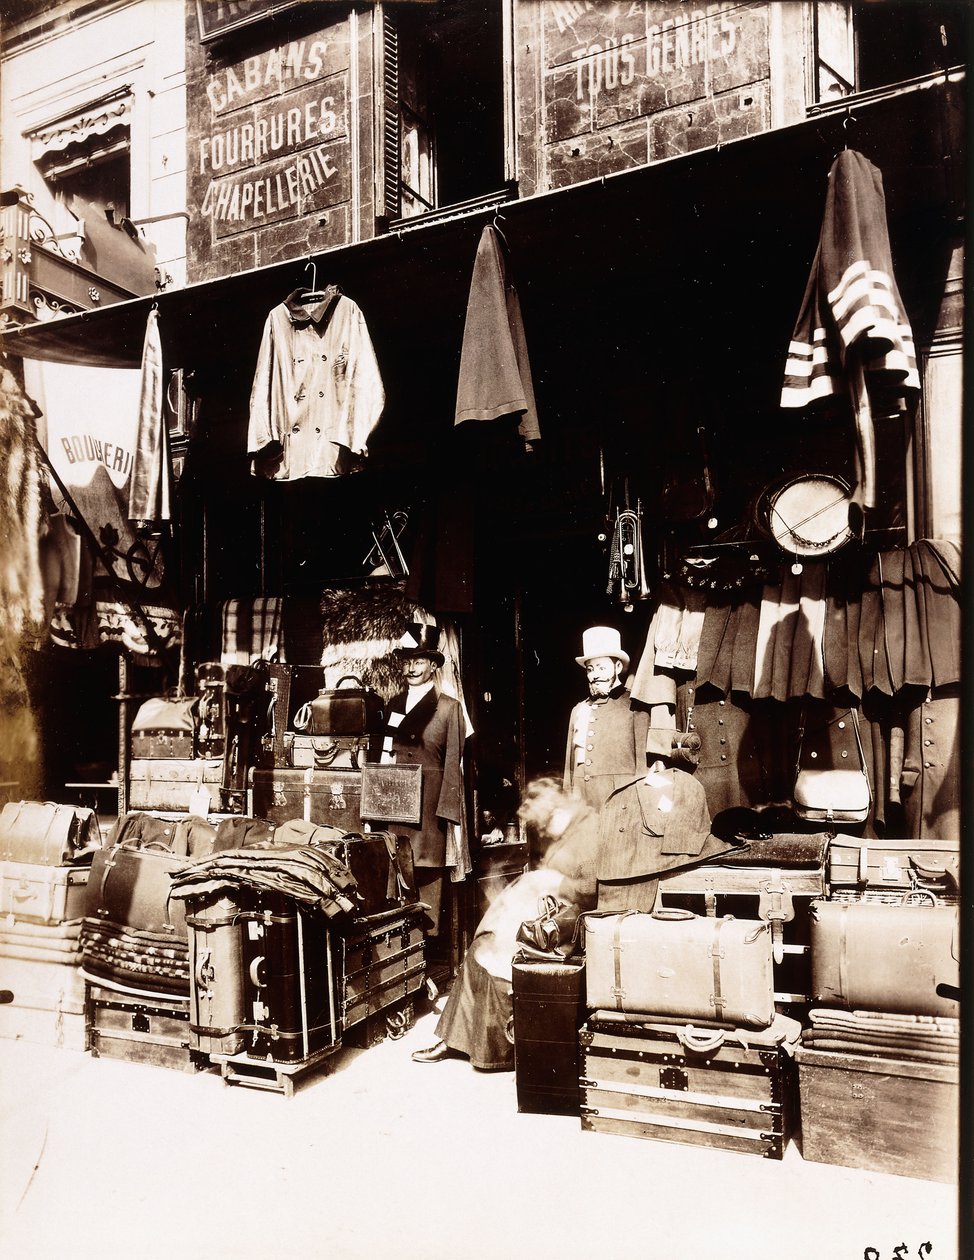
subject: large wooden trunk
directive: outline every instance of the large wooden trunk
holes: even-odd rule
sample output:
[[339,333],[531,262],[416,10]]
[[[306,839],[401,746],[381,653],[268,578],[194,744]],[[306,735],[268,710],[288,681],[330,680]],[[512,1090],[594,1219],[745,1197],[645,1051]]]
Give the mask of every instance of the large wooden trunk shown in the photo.
[[579,1115],[579,1030],[585,1019],[584,960],[580,958],[570,960],[535,961],[516,959],[512,968],[515,1065],[515,1079],[519,1112],[561,1115]]
[[239,894],[222,895],[218,892],[187,900],[186,922],[189,933],[190,1009],[190,1027],[197,1037],[201,1052],[235,1054],[244,1048],[246,1039],[243,1027],[246,1018],[243,975],[243,925]]
[[308,768],[284,770],[252,770],[249,777],[248,814],[267,819],[278,824],[297,819],[336,827],[348,832],[361,830],[361,771],[353,769],[318,770]]
[[189,811],[195,796],[201,788],[206,790],[214,807],[218,808],[221,802],[221,787],[223,779],[223,758],[171,759],[133,759],[130,764],[128,805],[131,810]]
[[779,1014],[771,1028],[760,1033],[753,1030],[688,1029],[679,1025],[631,1023],[608,1012],[591,1015],[581,1031],[581,1121],[583,1130],[690,1144],[781,1159],[790,1134],[794,1109],[794,1084],[791,1059],[784,1045],[798,1037],[799,1024]]
[[801,1123],[801,1149],[805,1160],[935,1181],[954,1182],[958,1172],[959,1067],[821,1050],[799,1046],[796,1052]]
[[143,995],[87,983],[85,1002],[86,1047],[96,1057],[101,1056],[193,1072],[209,1066],[206,1056],[200,1053],[197,1040],[189,1025],[189,999],[166,995]]
[[425,985],[426,971],[422,910],[415,906],[358,920],[341,936],[341,1009],[343,1030],[349,1030],[381,1012],[401,1009]]

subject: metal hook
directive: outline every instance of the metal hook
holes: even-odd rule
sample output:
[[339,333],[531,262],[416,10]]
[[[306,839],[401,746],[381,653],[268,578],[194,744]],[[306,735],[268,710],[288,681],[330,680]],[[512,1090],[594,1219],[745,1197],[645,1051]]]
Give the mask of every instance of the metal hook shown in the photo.
[[304,270],[307,271],[310,266],[312,273],[312,281],[310,287],[312,291],[317,291],[316,272],[316,265],[310,257],[305,266]]

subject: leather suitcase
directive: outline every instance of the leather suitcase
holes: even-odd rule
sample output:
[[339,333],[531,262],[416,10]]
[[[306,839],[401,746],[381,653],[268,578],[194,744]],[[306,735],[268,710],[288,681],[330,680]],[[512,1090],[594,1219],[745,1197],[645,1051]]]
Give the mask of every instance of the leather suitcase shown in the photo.
[[515,1084],[519,1112],[555,1115],[579,1115],[579,1030],[585,1020],[585,984],[583,959],[535,961],[515,956],[512,971]]
[[807,1161],[948,1183],[956,1182],[958,1173],[960,1099],[958,1066],[906,1061],[897,1058],[810,1049],[800,1044],[795,1053],[798,1078],[802,1157]]
[[97,817],[92,809],[39,801],[8,801],[0,811],[0,860],[54,866],[68,865],[83,860],[90,860],[90,854],[102,844]]
[[129,766],[128,803],[131,810],[189,811],[199,790],[205,787],[214,808],[220,807],[223,775],[223,760],[211,758],[185,759],[133,759]]
[[340,956],[342,1028],[345,1032],[380,1012],[397,1008],[422,988],[426,981],[425,941],[422,910],[414,905],[406,910],[377,916],[371,920],[357,920],[342,934]]
[[582,1131],[617,1134],[753,1154],[780,1161],[794,1126],[795,1086],[791,1057],[800,1032],[800,1023],[779,1014],[767,1030],[696,1028],[678,1023],[634,1022],[609,1011],[592,1013],[580,1032],[580,1106]]
[[172,886],[171,874],[189,864],[191,860],[186,854],[175,854],[162,848],[139,848],[123,843],[99,851],[95,856],[88,885],[85,913],[89,919],[108,921],[115,925],[162,935],[184,942],[187,937],[184,904],[171,896]]
[[793,1004],[811,1000],[809,913],[812,900],[826,896],[829,835],[823,834],[777,834],[765,840],[752,841],[744,851],[730,853],[717,862],[703,864],[669,874],[660,883],[659,904],[710,916],[721,914],[743,919],[764,919],[771,923],[776,1003]]
[[918,904],[887,905],[880,902],[816,901],[811,909],[812,985],[814,1001],[848,1008],[910,1014],[956,1017],[959,1012],[959,915],[957,906]]
[[212,894],[188,900],[186,918],[189,931],[190,1013],[190,1029],[196,1034],[200,1050],[208,1053],[235,1054],[244,1049],[246,1038],[242,1027],[246,1018],[243,973],[243,927],[241,902],[249,899],[245,889],[241,896]]
[[241,916],[243,928],[243,967],[248,1055],[283,1062],[300,1061],[339,1042],[342,1028],[336,999],[337,986],[331,936],[325,916],[308,912],[284,894],[254,891],[253,902]]
[[704,917],[680,910],[662,910],[651,914],[632,912],[619,915],[585,915],[586,1002],[589,1009],[603,1008],[632,1013],[712,1020],[735,1026],[768,1027],[775,1017],[771,929],[768,921]]
[[829,848],[828,877],[831,894],[848,891],[867,896],[886,893],[894,894],[896,900],[902,900],[903,894],[916,891],[930,891],[941,897],[956,897],[959,885],[960,854],[958,841],[936,839],[863,841],[855,837],[835,836]]
[[166,996],[140,997],[88,982],[86,986],[85,1007],[86,1047],[94,1057],[105,1057],[166,1067],[187,1072],[196,1072],[210,1067],[208,1057],[199,1051],[195,1036],[190,1030],[188,998]]
[[54,925],[80,918],[85,913],[90,870],[88,866],[56,866],[25,862],[1,861],[0,866],[0,915],[12,915],[17,922],[47,925]]
[[254,769],[250,771],[247,811],[251,816],[264,818],[278,824],[296,819],[337,827],[344,832],[361,831],[361,771],[352,769],[319,770],[308,769],[266,770]]
[[374,915],[417,901],[411,846],[408,840],[391,832],[351,832],[340,840],[315,841],[315,847],[342,862],[349,870],[355,880],[359,903],[358,916]]

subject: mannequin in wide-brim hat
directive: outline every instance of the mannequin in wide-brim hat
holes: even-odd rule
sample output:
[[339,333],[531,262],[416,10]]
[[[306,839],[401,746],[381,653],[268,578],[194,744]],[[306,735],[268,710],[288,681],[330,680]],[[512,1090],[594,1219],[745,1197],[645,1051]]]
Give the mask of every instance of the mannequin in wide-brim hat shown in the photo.
[[576,661],[586,672],[590,696],[573,708],[569,719],[563,784],[574,796],[599,809],[618,782],[646,768],[649,716],[645,711],[632,709],[624,683],[629,666],[629,655],[622,649],[620,632],[612,627],[596,626],[583,631],[582,650]]
[[389,822],[390,829],[411,841],[419,897],[428,904],[434,925],[429,934],[438,934],[444,880],[446,872],[447,826],[461,823],[462,811],[461,761],[465,730],[459,701],[438,691],[434,674],[444,664],[444,655],[439,649],[439,631],[436,626],[411,624],[392,653],[402,666],[405,688],[391,699],[388,706],[381,759],[386,764],[418,764],[422,766],[421,823]]

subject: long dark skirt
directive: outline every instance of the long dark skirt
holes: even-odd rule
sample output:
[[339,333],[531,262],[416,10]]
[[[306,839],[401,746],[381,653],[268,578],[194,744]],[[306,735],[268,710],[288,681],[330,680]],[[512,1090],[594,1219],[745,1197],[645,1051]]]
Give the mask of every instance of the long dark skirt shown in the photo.
[[473,941],[462,962],[452,989],[436,1027],[437,1036],[453,1049],[468,1056],[474,1067],[487,1070],[514,1069],[514,1049],[506,1034],[512,1013],[511,981],[493,976],[477,961],[478,946],[489,947],[493,944],[492,934],[485,934]]

